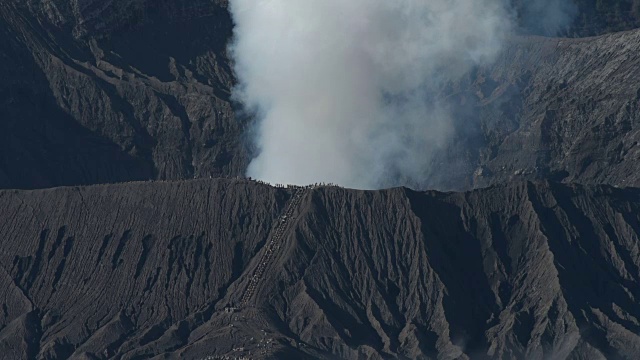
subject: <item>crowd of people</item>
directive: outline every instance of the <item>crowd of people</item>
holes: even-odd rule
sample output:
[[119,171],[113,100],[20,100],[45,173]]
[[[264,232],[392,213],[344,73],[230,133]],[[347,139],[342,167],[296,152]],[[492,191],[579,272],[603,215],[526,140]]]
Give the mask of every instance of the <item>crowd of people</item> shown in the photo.
[[293,189],[310,189],[322,187],[338,187],[342,188],[343,187],[335,183],[327,182],[319,182],[307,185],[301,186],[302,185],[285,184],[277,183],[273,184],[268,182],[252,178],[253,177],[244,177],[237,176],[233,177],[224,177],[229,178],[241,180],[248,180],[259,184],[272,186],[276,188]]

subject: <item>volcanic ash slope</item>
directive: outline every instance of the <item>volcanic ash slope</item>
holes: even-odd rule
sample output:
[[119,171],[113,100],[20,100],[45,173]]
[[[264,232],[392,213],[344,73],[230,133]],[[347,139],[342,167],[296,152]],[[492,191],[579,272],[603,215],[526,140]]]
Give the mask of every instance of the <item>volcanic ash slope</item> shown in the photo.
[[0,351],[9,358],[104,358],[141,359],[155,356],[197,358],[209,356],[368,358],[503,358],[507,359],[578,358],[633,358],[640,350],[640,252],[640,190],[522,182],[464,193],[417,192],[402,188],[379,191],[358,191],[332,187],[309,189],[279,189],[243,180],[199,180],[184,182],[137,183],[27,191],[7,190],[0,192],[1,274]]

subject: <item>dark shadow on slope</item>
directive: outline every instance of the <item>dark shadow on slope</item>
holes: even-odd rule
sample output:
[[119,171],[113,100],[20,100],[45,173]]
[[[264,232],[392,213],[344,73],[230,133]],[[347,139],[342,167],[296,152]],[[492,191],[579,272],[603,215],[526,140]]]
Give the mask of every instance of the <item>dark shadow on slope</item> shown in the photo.
[[[0,170],[4,175],[3,187],[27,189],[68,185],[117,182],[122,181],[150,179],[153,175],[153,166],[144,159],[131,155],[111,141],[81,126],[68,114],[59,107],[51,92],[48,81],[27,47],[16,40],[13,26],[19,25],[7,23],[4,18],[0,17],[0,35],[10,40],[0,43],[0,55],[5,54],[10,61],[4,65],[4,71],[0,71],[4,81],[0,86]],[[12,13],[2,13],[3,16],[12,16]]]
[[[174,80],[176,75],[172,73],[170,64],[172,57],[179,64],[183,64],[189,67],[200,82],[211,85],[216,89],[216,96],[228,101],[230,94],[230,88],[220,78],[216,84],[211,84],[209,80],[199,75],[199,71],[204,71],[193,61],[198,57],[212,51],[217,56],[225,54],[228,40],[231,38],[233,26],[228,12],[224,9],[217,7],[214,11],[206,16],[175,21],[169,18],[166,9],[149,13],[144,24],[136,28],[116,32],[105,41],[100,41],[100,45],[104,48],[108,61],[131,71],[133,67],[145,74],[166,82]],[[232,73],[225,61],[217,61],[217,66],[222,66],[225,73]],[[118,56],[108,55],[112,52]]]
[[[563,294],[569,309],[575,318],[582,338],[600,351],[609,359],[623,358],[608,341],[606,329],[593,325],[602,323],[595,317],[591,309],[596,308],[613,320],[617,317],[611,312],[611,300],[637,315],[639,309],[637,303],[631,301],[620,286],[626,282],[611,270],[611,264],[607,264],[607,259],[601,257],[600,240],[597,236],[591,220],[580,211],[573,203],[570,190],[566,187],[558,186],[551,188],[560,208],[566,215],[570,224],[579,232],[576,238],[568,238],[565,226],[558,219],[557,210],[546,207],[530,184],[529,196],[542,225],[542,230],[547,238],[550,249],[553,253]],[[639,234],[640,229],[634,229]]]
[[405,190],[413,211],[420,218],[430,265],[435,271],[446,288],[446,294],[443,300],[445,315],[450,328],[450,338],[454,344],[465,345],[465,353],[487,354],[486,340],[484,333],[486,322],[497,309],[484,268],[480,241],[465,231],[466,227],[461,218],[461,209],[456,206],[442,202],[433,197],[409,190]]

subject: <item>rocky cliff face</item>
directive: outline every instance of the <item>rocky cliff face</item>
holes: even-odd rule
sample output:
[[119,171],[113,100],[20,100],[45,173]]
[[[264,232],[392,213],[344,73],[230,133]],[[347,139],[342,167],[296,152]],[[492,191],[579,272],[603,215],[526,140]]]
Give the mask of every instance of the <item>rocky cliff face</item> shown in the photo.
[[640,186],[640,82],[640,30],[585,39],[522,38],[513,41],[493,68],[481,70],[472,87],[481,104],[480,117],[482,144],[479,149],[479,159],[474,178],[476,187],[516,179],[536,179],[549,178],[563,182],[603,183],[621,186]]
[[[233,27],[224,1],[205,0],[139,1],[128,0],[90,1],[33,0],[25,2],[5,1],[0,4],[0,33],[7,41],[0,43],[0,115],[0,188],[43,188],[52,186],[115,182],[146,179],[176,179],[243,174],[251,154],[245,139],[249,120],[237,118],[230,97],[234,79],[225,49]],[[582,39],[514,38],[494,66],[476,70],[442,90],[456,112],[454,117],[460,122],[458,136],[433,164],[437,177],[417,186],[462,190],[518,179],[550,179],[563,182],[604,183],[619,186],[640,186],[638,124],[640,31],[631,31]]]
[[70,1],[54,0],[29,0],[24,4],[26,8],[41,21],[45,22],[61,30],[71,31],[76,38],[109,37],[118,32],[138,29],[142,26],[157,22],[182,22],[215,15],[220,16],[222,11],[227,7],[228,0],[161,0],[157,1],[141,0],[108,0],[104,1],[90,0],[74,0]]
[[0,192],[2,251],[0,255],[3,307],[0,317],[0,345],[9,358],[105,358],[140,359],[160,355],[164,358],[191,358],[249,356],[253,358],[409,358],[598,359],[633,358],[639,347],[640,192],[636,190],[524,182],[465,193],[417,192],[401,188],[372,192],[326,187],[311,189],[279,189],[240,180],[196,180],[187,182],[141,183],[46,190]]
[[449,99],[458,131],[447,148],[435,157],[433,177],[426,182],[426,187],[458,191],[516,180],[539,180],[546,179],[568,183],[607,184],[618,186],[640,186],[640,56],[640,30],[635,30],[592,38],[578,39],[529,37],[512,38],[493,65],[477,69],[441,89],[443,98]]
[[[433,186],[451,189],[490,188],[458,193],[418,192],[402,188],[371,192],[330,187],[278,189],[245,180],[212,180],[207,177],[242,175],[251,153],[243,141],[248,120],[236,117],[230,94],[234,81],[225,46],[233,28],[223,0],[29,0],[0,2],[0,188],[47,188],[52,186],[120,182],[112,185],[0,191],[0,354],[7,359],[287,358],[552,359],[635,359],[640,351],[640,191],[625,186],[640,186],[639,77],[640,30],[582,39],[513,38],[495,65],[478,69],[441,89],[456,110],[461,131],[434,164],[445,176],[430,180]],[[146,179],[181,179],[173,182],[128,182]]]
[[[226,56],[226,41],[230,37],[231,23],[223,3],[215,2],[156,2],[126,1],[90,2],[34,1],[30,2],[4,1],[0,6],[0,32],[4,40],[0,46],[1,71],[0,136],[0,187],[34,188],[59,185],[115,182],[136,179],[175,179],[242,174],[247,158],[242,138],[243,122],[235,119],[229,96],[233,80]],[[121,13],[140,17],[144,20],[126,22]]]

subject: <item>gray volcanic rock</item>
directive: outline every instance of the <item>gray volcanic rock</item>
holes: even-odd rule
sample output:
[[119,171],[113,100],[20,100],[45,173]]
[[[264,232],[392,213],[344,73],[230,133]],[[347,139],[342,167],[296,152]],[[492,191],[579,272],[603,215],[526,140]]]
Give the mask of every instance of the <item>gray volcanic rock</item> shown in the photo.
[[0,0],[0,188],[34,188],[122,181],[117,185],[0,191],[0,354],[7,359],[287,358],[370,359],[395,358],[436,359],[636,359],[640,349],[640,190],[625,187],[640,186],[640,30],[583,39],[513,38],[495,65],[477,69],[441,90],[450,100],[461,131],[434,163],[435,174],[428,185],[447,189],[490,188],[462,193],[418,192],[402,188],[371,192],[329,187],[276,189],[263,184],[239,179],[136,183],[126,181],[240,175],[251,157],[243,138],[249,120],[236,118],[230,95],[234,80],[225,48],[233,27],[224,0]]
[[[237,118],[229,95],[235,82],[226,50],[233,26],[224,0],[81,0],[5,0],[0,7],[0,57],[0,188],[44,188],[53,186],[115,182],[150,179],[182,179],[243,174],[252,152],[245,142],[249,120]],[[441,91],[451,100],[458,135],[434,161],[432,177],[414,187],[463,190],[518,179],[609,184],[619,186],[640,186],[638,118],[640,30],[582,39],[513,38],[494,66],[477,69]]]
[[118,31],[135,28],[142,23],[149,23],[159,16],[164,20],[177,21],[192,20],[203,17],[209,17],[227,6],[227,0],[161,0],[157,1],[143,0],[74,0],[70,1],[58,0],[28,0],[27,5],[31,12],[40,18],[59,28],[71,29],[75,37],[98,36],[108,36]]
[[640,186],[640,31],[633,31],[606,35],[596,38],[576,39],[523,38],[512,41],[498,62],[489,69],[481,69],[473,88],[481,103],[480,120],[483,136],[473,186],[480,186],[517,179],[551,179],[564,182],[603,183],[620,186]]
[[36,1],[24,2],[10,0],[0,3],[0,75],[0,115],[0,187],[35,188],[69,184],[105,183],[141,179],[175,179],[242,174],[248,158],[242,137],[244,123],[235,119],[229,96],[233,80],[226,56],[226,43],[231,33],[231,22],[223,2],[63,1]]
[[[287,196],[266,186],[246,186],[238,182],[201,182],[185,183],[125,184],[109,187],[65,188],[32,192],[6,191],[0,195],[2,203],[2,263],[11,266],[2,274],[4,304],[1,328],[34,329],[35,336],[24,336],[16,344],[16,331],[5,331],[13,337],[4,338],[5,348],[35,341],[35,352],[49,358],[58,358],[85,353],[109,357],[124,350],[156,354],[182,347],[188,341],[182,324],[189,317],[208,318],[231,281],[239,275],[267,237],[269,230]],[[25,324],[24,316],[35,313],[37,326]],[[63,217],[56,220],[51,217],[55,212]]]
[[367,358],[634,359],[640,350],[640,189],[521,182],[464,193],[417,192],[402,188],[379,191],[356,191],[332,187],[279,189],[243,180],[195,180],[184,182],[138,183],[28,191],[0,190],[1,284],[0,351],[9,358],[190,358]]
[[[0,116],[0,188],[31,188],[150,179],[182,179],[243,174],[251,155],[244,141],[248,119],[237,119],[229,96],[234,80],[225,47],[233,32],[226,1],[206,0],[112,0],[108,1],[8,0],[0,3],[0,36],[7,41],[0,43]],[[515,38],[492,67],[477,69],[442,91],[451,102],[459,131],[448,147],[435,158],[433,176],[415,187],[464,190],[516,179],[549,179],[562,182],[603,183],[619,186],[640,186],[640,141],[638,127],[640,30],[583,39]]]
[[444,151],[436,157],[432,178],[425,181],[429,188],[462,190],[513,181],[532,180],[549,180],[558,182],[592,184],[607,184],[617,186],[640,186],[640,54],[640,29],[591,38],[573,39],[530,37],[513,37],[495,63],[490,66],[478,69],[442,89],[443,94],[451,101],[457,122],[458,134]]

